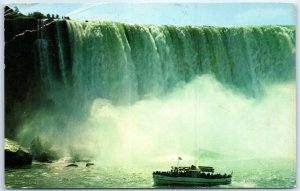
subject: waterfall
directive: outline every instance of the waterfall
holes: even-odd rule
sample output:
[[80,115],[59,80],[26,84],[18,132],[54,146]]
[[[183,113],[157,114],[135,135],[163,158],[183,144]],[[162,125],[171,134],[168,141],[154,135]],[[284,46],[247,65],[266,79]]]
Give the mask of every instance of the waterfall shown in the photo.
[[59,67],[61,72],[62,78],[63,83],[65,87],[67,87],[68,79],[67,81],[66,70],[67,70],[66,65],[66,56],[64,51],[65,47],[64,43],[63,42],[63,35],[62,31],[63,31],[61,23],[57,23],[55,29],[56,35],[55,33],[56,39],[55,39],[58,43],[57,50],[59,61]]
[[[171,155],[181,152],[186,154],[195,155],[190,149],[195,147],[220,152],[234,152],[252,157],[252,153],[259,153],[255,156],[270,155],[294,157],[295,108],[295,26],[256,26],[234,27],[133,25],[127,24],[102,22],[55,21],[52,25],[39,24],[39,33],[36,46],[41,85],[46,100],[52,102],[29,119],[19,134],[20,139],[31,141],[32,134],[38,135],[57,144],[65,146],[66,150],[78,146],[80,152],[86,150],[101,158],[105,158],[109,163],[113,160],[126,157],[130,161],[134,158],[151,157],[155,155]],[[192,143],[191,138],[193,134],[201,138],[197,139]],[[160,143],[164,139],[164,146]]]
[[[55,25],[55,38],[46,40],[45,33],[42,29],[38,42],[38,52],[40,63],[41,75],[45,84],[50,87],[55,86],[55,76],[61,76],[62,79],[58,89],[64,88],[85,102],[99,97],[108,99],[117,104],[129,104],[148,96],[160,96],[166,94],[179,83],[189,82],[197,76],[205,74],[212,74],[223,84],[238,90],[249,96],[258,96],[261,92],[261,85],[295,79],[295,28],[287,26],[220,27],[167,26],[135,25],[112,23],[66,21],[69,41],[68,46],[64,42],[62,31],[62,22],[57,21]],[[70,61],[66,61],[65,49],[70,48]],[[56,64],[49,51],[55,51],[58,58]],[[54,41],[57,45],[51,50],[47,46]],[[66,62],[70,62],[71,68],[66,67]],[[52,68],[57,65],[58,70]],[[60,74],[52,74],[58,71]]]
[[50,50],[49,47],[49,43],[45,36],[45,32],[46,21],[44,20],[38,20],[38,26],[37,30],[39,31],[38,33],[38,37],[36,41],[37,51],[38,58],[37,59],[39,63],[39,67],[40,75],[44,90],[48,90],[48,92],[52,92],[51,91],[54,87],[53,83],[55,83],[54,72],[53,67],[53,63]]

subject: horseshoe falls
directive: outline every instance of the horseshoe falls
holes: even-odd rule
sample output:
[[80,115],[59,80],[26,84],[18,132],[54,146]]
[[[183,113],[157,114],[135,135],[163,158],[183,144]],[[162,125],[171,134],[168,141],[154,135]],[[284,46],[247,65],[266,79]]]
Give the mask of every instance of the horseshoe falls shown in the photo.
[[[132,25],[113,23],[87,23],[72,21],[67,21],[68,39],[70,43],[66,45],[62,35],[59,31],[63,24],[59,22],[55,23],[57,33],[55,37],[56,45],[50,50],[44,47],[38,47],[41,72],[45,87],[52,87],[47,89],[49,96],[58,96],[52,98],[54,102],[59,101],[62,94],[70,92],[64,91],[57,94],[57,90],[62,89],[70,90],[76,99],[81,98],[85,101],[89,101],[99,98],[107,99],[117,105],[132,104],[149,96],[159,97],[168,94],[180,83],[188,83],[202,75],[211,75],[219,82],[226,87],[237,91],[248,97],[260,97],[264,92],[262,88],[265,85],[286,82],[295,80],[295,28],[282,26],[242,27],[196,27],[154,26]],[[50,51],[54,54],[58,54],[58,63],[50,63],[51,57]],[[48,46],[54,39],[37,39]],[[69,60],[66,60],[66,50],[68,46],[70,53]]]
[[[225,172],[234,169],[237,174],[233,187],[265,187],[270,184],[272,178],[260,183],[255,177],[248,183],[243,182],[245,177],[249,177],[247,166],[262,168],[272,167],[272,171],[265,171],[262,176],[270,177],[269,172],[285,171],[291,179],[283,179],[290,182],[283,182],[281,186],[293,185],[293,176],[296,153],[296,72],[295,26],[253,26],[237,27],[137,25],[107,22],[49,21],[41,20],[38,24],[38,34],[35,44],[36,66],[38,73],[37,83],[43,95],[42,104],[35,108],[35,112],[26,119],[19,129],[17,139],[25,145],[29,145],[33,137],[38,136],[60,150],[63,156],[90,158],[105,166],[124,165],[144,167],[159,166],[168,168],[176,163],[178,156],[183,157],[182,166],[197,162],[206,165],[213,165]],[[277,168],[275,160],[285,165]]]

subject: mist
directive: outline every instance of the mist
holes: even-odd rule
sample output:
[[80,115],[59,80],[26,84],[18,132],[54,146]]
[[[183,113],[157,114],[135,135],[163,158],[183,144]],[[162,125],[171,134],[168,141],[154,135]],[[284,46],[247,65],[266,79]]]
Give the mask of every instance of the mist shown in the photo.
[[173,162],[180,156],[187,162],[201,160],[201,153],[206,152],[218,153],[217,158],[212,158],[206,155],[206,160],[224,160],[229,157],[236,159],[269,158],[283,158],[296,159],[296,142],[295,129],[296,125],[295,82],[289,82],[263,85],[263,92],[261,96],[255,97],[250,97],[236,90],[217,81],[213,75],[203,75],[196,78],[189,83],[180,83],[169,93],[163,96],[154,96],[148,95],[135,103],[121,106],[115,105],[108,100],[100,98],[95,99],[89,107],[89,112],[84,120],[77,120],[71,117],[61,120],[59,115],[44,109],[26,121],[18,134],[17,139],[25,145],[29,145],[31,141],[36,135],[62,151],[64,156],[71,156],[74,152],[83,157],[99,161],[104,165],[125,164],[137,165],[142,164],[155,164]]

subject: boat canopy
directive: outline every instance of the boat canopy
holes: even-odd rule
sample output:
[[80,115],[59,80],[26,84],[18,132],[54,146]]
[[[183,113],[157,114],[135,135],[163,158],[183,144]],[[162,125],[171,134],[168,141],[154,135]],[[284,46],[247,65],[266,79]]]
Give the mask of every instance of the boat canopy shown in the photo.
[[173,168],[172,166],[172,170],[185,171],[193,171],[208,172],[214,172],[214,168],[209,166],[198,166],[198,169],[197,167],[192,165],[191,167],[189,166],[183,166],[175,167]]
[[214,172],[214,168],[213,167],[205,166],[198,166],[199,169],[204,172]]
[[[190,170],[191,167],[178,167],[178,170]],[[176,170],[176,167],[175,168]]]

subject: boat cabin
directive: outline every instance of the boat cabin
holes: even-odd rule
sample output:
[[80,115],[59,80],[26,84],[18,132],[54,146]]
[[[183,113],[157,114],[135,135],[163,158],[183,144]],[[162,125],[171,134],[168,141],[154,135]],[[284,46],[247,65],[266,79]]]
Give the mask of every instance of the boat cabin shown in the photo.
[[199,166],[197,167],[193,165],[191,166],[185,166],[173,167],[173,166],[171,167],[172,171],[176,171],[189,172],[212,172],[212,173],[214,172],[214,168],[209,166]]

